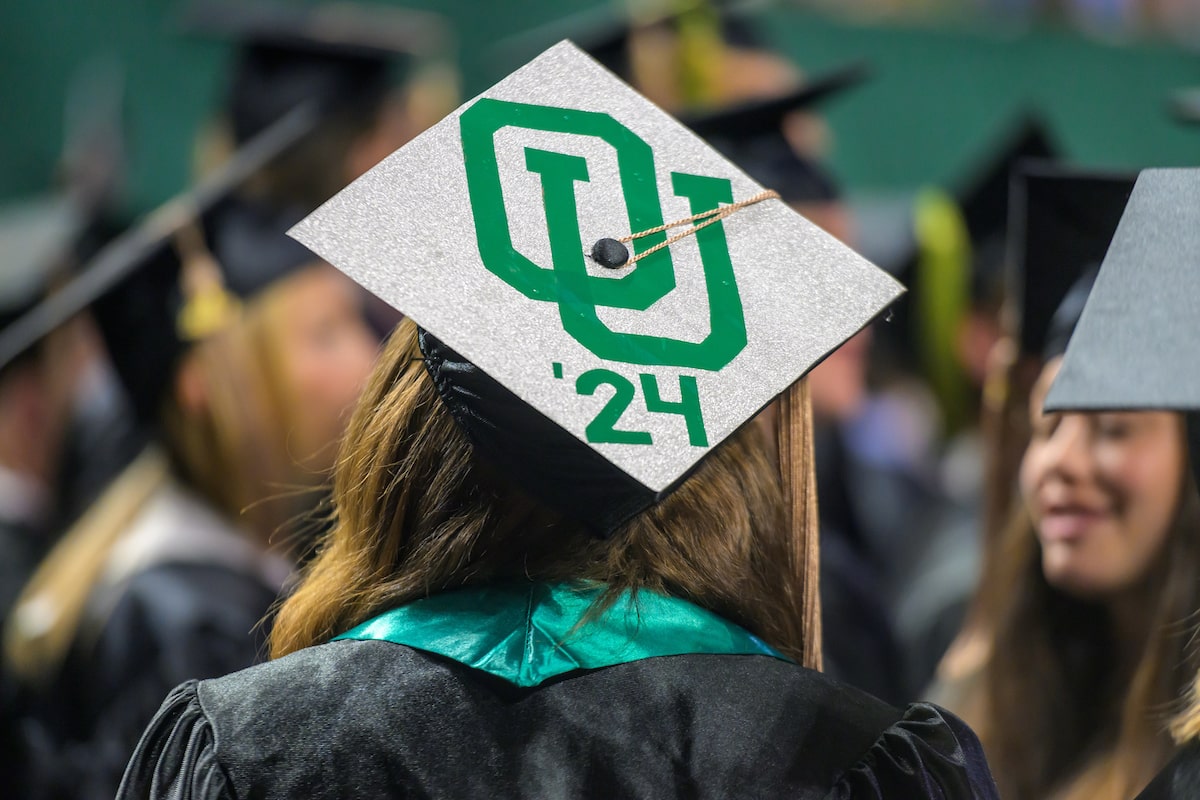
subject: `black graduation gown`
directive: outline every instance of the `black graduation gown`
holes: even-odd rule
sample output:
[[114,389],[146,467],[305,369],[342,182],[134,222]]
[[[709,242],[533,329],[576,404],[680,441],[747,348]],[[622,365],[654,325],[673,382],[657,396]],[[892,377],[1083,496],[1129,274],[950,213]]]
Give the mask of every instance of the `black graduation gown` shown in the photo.
[[239,534],[195,497],[171,484],[159,492],[133,527],[150,542],[144,559],[129,573],[98,587],[89,599],[82,622],[59,673],[43,688],[26,687],[19,699],[23,707],[29,796],[38,800],[111,800],[142,731],[170,689],[186,680],[220,676],[262,661],[268,629],[261,623],[279,594],[280,581],[252,557],[250,547],[238,548]]
[[170,688],[187,679],[218,676],[256,663],[264,648],[264,634],[259,624],[277,596],[274,590],[251,575],[219,565],[164,564],[134,576],[97,639],[76,644],[58,678],[47,691],[22,698],[29,711],[26,727],[29,793],[35,798],[112,798],[140,734]]
[[6,620],[17,598],[44,555],[50,539],[44,529],[26,520],[6,519],[0,516],[0,622]]
[[225,800],[230,798],[589,797],[993,798],[997,796],[977,739],[960,720],[930,704],[915,704],[903,712],[826,676],[777,659],[753,655],[699,654],[648,658],[591,670],[578,670],[528,689],[449,659],[389,641],[343,640],[319,646],[219,679],[183,684],[168,697],[137,748],[118,794],[119,799]]
[[851,497],[865,467],[855,462],[844,441],[844,434],[835,424],[817,425],[815,432],[816,472],[820,505],[820,583],[823,647],[826,672],[891,703],[913,695],[905,680],[906,672],[887,607],[884,589],[887,581],[873,560],[860,511],[864,504]]
[[1193,800],[1200,797],[1200,742],[1193,741],[1177,754],[1135,800]]

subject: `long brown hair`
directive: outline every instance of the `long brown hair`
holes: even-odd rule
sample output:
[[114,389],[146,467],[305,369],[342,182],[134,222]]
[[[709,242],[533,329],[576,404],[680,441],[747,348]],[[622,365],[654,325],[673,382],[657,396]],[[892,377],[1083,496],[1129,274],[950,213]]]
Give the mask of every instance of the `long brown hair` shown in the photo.
[[308,454],[289,454],[289,434],[295,423],[291,389],[283,370],[281,314],[286,311],[287,279],[257,295],[238,321],[194,346],[187,355],[205,377],[205,408],[185,411],[175,395],[166,398],[160,413],[162,436],[175,476],[198,493],[230,519],[252,532],[262,544],[292,521],[303,509],[302,484],[317,481],[298,466],[297,461]]
[[989,563],[976,600],[977,623],[987,639],[983,664],[960,712],[980,736],[1004,797],[1014,800],[1042,798],[1071,785],[1071,797],[1124,799],[1133,796],[1170,756],[1173,746],[1167,732],[1170,715],[1189,677],[1197,672],[1196,654],[1188,645],[1188,624],[1200,601],[1200,497],[1186,467],[1180,486],[1178,506],[1166,545],[1141,583],[1140,599],[1147,639],[1131,660],[1127,642],[1119,642],[1106,609],[1057,590],[1046,581],[1033,525],[1023,507],[1018,505]]
[[474,458],[469,443],[443,405],[420,359],[415,325],[407,320],[396,329],[351,420],[334,476],[335,523],[299,588],[281,608],[270,639],[274,658],[327,640],[384,610],[440,591],[505,579],[588,580],[606,583],[608,601],[625,589],[658,591],[688,599],[742,625],[795,660],[803,658],[804,628],[800,611],[803,579],[792,564],[778,475],[768,459],[760,429],[749,424],[709,455],[696,472],[665,500],[635,518],[604,541],[529,498]]
[[207,379],[208,403],[203,412],[185,412],[173,395],[162,406],[163,448],[151,448],[126,469],[56,544],[24,587],[3,630],[4,658],[12,672],[29,685],[53,678],[77,635],[87,603],[108,562],[108,556],[144,506],[170,477],[180,480],[264,545],[280,524],[296,516],[296,505],[288,500],[283,487],[301,473],[287,464],[286,439],[290,416],[278,364],[278,326],[272,322],[282,301],[277,287],[271,287],[248,306],[239,320],[193,347],[187,358],[194,358]]

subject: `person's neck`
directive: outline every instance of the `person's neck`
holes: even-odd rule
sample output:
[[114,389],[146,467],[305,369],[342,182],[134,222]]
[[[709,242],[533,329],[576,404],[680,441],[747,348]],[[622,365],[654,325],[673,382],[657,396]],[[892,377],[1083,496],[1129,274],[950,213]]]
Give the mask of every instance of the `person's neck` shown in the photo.
[[1154,628],[1152,599],[1155,593],[1143,582],[1108,599],[1105,604],[1110,618],[1113,641],[1121,671],[1127,676],[1131,676],[1141,658]]
[[17,474],[42,486],[49,486],[52,480],[52,468],[51,437],[38,427],[29,425],[21,414],[7,413],[0,408],[0,467]]
[[5,416],[0,408],[0,518],[40,523],[48,511],[50,478],[49,466],[51,462],[45,441],[23,430],[19,419],[14,419],[15,415]]

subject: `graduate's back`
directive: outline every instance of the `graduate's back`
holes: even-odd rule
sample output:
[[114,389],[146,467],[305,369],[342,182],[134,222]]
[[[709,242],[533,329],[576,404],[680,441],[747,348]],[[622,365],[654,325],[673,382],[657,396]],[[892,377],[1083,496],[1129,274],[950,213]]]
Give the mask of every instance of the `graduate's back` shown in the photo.
[[991,781],[975,738],[961,722],[933,706],[920,703],[903,712],[818,673],[767,656],[702,654],[651,658],[568,675],[532,688],[522,688],[481,670],[388,641],[337,641],[220,679],[182,686],[168,699],[128,770],[120,797],[236,798],[537,797],[992,797]]

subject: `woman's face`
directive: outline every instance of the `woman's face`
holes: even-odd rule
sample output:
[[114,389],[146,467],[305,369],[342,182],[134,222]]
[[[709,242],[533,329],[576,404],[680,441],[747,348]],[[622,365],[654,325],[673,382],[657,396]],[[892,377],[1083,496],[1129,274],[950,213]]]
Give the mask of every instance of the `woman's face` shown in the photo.
[[1041,547],[1043,572],[1049,584],[1078,597],[1105,599],[1133,587],[1144,577],[1164,547],[1180,495],[1186,463],[1179,415],[1166,412],[1044,413],[1040,410],[1062,359],[1055,359],[1045,366],[1031,395],[1031,438],[1020,468],[1020,489]]
[[286,384],[294,395],[289,402],[295,413],[295,428],[290,434],[292,456],[316,470],[332,466],[337,441],[372,368],[378,349],[378,343],[365,324],[361,312],[361,295],[353,283],[330,266],[322,264],[303,270],[289,278],[279,299],[281,358]]

